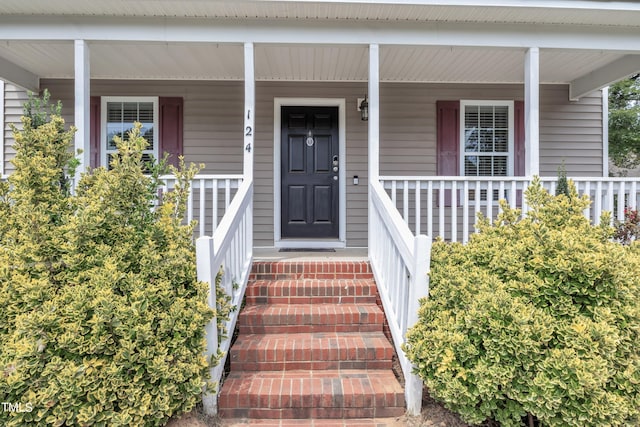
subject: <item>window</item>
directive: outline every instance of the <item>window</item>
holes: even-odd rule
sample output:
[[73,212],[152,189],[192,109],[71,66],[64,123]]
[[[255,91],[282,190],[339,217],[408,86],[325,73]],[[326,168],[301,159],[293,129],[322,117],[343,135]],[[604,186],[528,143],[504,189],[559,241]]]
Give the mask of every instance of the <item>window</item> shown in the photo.
[[147,148],[143,153],[143,160],[150,160],[153,155],[155,159],[159,158],[158,117],[158,97],[102,97],[101,104],[102,117],[101,142],[101,164],[108,167],[113,156],[117,154],[117,149],[113,138],[118,135],[125,140],[128,138],[128,133],[133,127],[133,123],[137,121],[142,124],[141,134],[149,144]]
[[[514,172],[514,103],[510,101],[461,101],[460,113],[461,117],[460,123],[461,147],[461,169],[463,176],[512,176]],[[501,198],[506,198],[506,194],[500,195],[498,190],[494,190],[491,201],[495,203]],[[487,189],[480,191],[480,201],[487,202]],[[475,200],[475,190],[469,190],[469,200]]]
[[514,126],[513,101],[461,101],[461,118],[460,122],[461,128],[461,170],[464,176],[508,176],[513,175]]

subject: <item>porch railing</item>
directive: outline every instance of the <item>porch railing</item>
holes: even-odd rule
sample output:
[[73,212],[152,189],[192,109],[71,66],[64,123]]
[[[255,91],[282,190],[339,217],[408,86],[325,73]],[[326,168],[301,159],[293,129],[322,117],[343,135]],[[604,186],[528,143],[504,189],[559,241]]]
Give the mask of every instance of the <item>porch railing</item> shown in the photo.
[[380,183],[373,181],[371,185],[370,209],[371,213],[369,227],[376,232],[370,233],[369,250],[369,258],[386,315],[405,380],[405,394],[408,412],[415,415],[419,414],[421,409],[423,381],[413,373],[413,366],[404,354],[401,347],[405,340],[407,329],[418,321],[419,298],[428,297],[428,276],[431,240],[425,235],[413,235]]
[[216,276],[221,272],[221,284],[226,294],[231,297],[231,304],[239,308],[230,313],[230,320],[225,322],[228,337],[220,341],[216,318],[213,318],[206,328],[207,355],[209,359],[220,350],[224,356],[217,366],[211,368],[211,381],[216,383],[216,390],[209,390],[203,397],[204,408],[206,413],[212,415],[217,413],[217,394],[226,359],[231,343],[231,338],[238,318],[240,306],[245,293],[253,258],[253,226],[252,220],[253,198],[253,180],[243,181],[212,236],[201,236],[196,241],[197,276],[199,280],[209,284],[209,306],[216,309],[216,288],[215,284]]
[[[402,217],[413,233],[418,236],[425,229],[428,236],[439,236],[448,241],[458,241],[467,242],[471,233],[475,232],[477,213],[481,212],[493,222],[500,211],[499,200],[504,198],[511,207],[521,208],[523,212],[528,211],[523,193],[532,181],[526,177],[483,177],[479,179],[468,177],[383,176],[380,181],[395,207],[402,213]],[[572,178],[579,194],[587,194],[593,202],[583,213],[595,224],[599,224],[602,211],[612,212],[612,219],[624,220],[624,208],[629,207],[635,209],[640,205],[640,178],[619,178],[615,177],[589,178]],[[542,186],[554,194],[557,183],[557,177],[541,177]]]
[[[188,201],[186,217],[187,222],[197,220],[195,232],[196,237],[208,235],[213,235],[221,219],[229,207],[242,181],[242,175],[196,175],[192,181]],[[165,175],[160,178],[164,183],[161,190],[165,192],[173,189],[176,183],[176,178],[172,175]]]

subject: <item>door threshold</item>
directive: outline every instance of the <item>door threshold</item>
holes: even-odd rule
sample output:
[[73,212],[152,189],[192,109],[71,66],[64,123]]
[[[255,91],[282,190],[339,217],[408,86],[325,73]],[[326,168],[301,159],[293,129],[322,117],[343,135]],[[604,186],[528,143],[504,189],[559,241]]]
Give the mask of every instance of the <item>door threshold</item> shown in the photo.
[[306,249],[310,250],[319,249],[337,249],[346,248],[346,244],[345,242],[333,239],[315,239],[311,240],[305,239],[286,239],[274,242],[274,247],[278,249],[300,249],[298,250]]

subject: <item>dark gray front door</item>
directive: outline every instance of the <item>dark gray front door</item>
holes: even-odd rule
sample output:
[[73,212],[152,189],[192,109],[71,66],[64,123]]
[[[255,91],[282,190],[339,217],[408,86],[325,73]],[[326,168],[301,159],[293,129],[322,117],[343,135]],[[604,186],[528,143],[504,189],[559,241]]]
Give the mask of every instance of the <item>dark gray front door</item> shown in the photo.
[[339,170],[338,107],[282,107],[281,142],[281,238],[338,238],[339,232],[339,189],[338,180]]

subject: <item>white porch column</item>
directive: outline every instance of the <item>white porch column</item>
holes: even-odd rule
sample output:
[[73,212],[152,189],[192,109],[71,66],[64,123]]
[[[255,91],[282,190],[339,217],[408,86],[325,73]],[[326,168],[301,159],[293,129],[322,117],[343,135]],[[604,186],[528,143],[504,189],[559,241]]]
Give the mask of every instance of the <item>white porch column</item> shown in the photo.
[[539,165],[539,65],[539,48],[532,47],[527,50],[525,57],[525,160],[525,175],[529,177],[540,174]]
[[368,125],[368,173],[370,181],[378,180],[379,176],[379,45],[372,43],[369,47],[369,59],[368,104],[369,114]]
[[[379,180],[379,45],[372,43],[369,47],[369,69],[368,92],[368,178],[369,185],[368,194],[369,205],[368,219],[368,242],[372,242],[372,236],[375,231],[370,228],[373,221],[373,214],[371,206],[372,195],[371,194],[371,183]],[[371,251],[371,245],[369,244],[369,251]]]
[[609,98],[609,87],[607,86],[601,90],[602,96],[602,134],[603,138],[602,159],[603,164],[602,165],[602,177],[609,177],[609,161],[608,163],[609,155],[609,108],[608,104]]
[[[76,184],[82,172],[86,171],[90,164],[90,55],[89,48],[85,40],[75,40],[74,47],[75,79],[74,87],[75,91],[75,102],[74,109],[75,113],[74,122],[77,131],[75,135],[75,145],[76,155],[80,163],[76,172]],[[82,151],[81,154],[77,154],[78,149]]]
[[244,150],[243,169],[244,179],[249,180],[253,178],[254,139],[255,131],[254,126],[255,120],[255,81],[254,58],[254,44],[249,42],[244,44],[244,86],[245,90],[244,131]]

